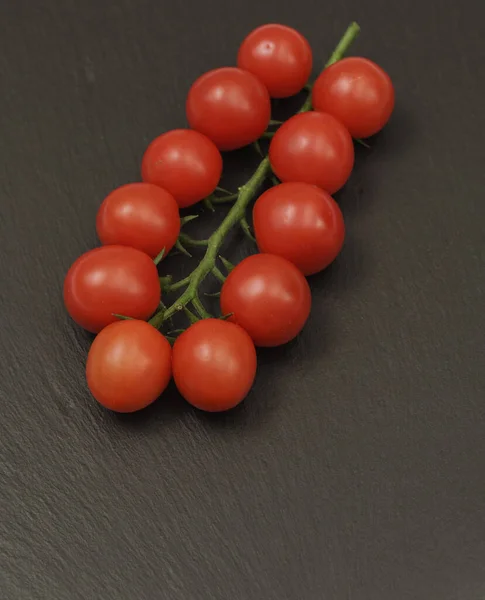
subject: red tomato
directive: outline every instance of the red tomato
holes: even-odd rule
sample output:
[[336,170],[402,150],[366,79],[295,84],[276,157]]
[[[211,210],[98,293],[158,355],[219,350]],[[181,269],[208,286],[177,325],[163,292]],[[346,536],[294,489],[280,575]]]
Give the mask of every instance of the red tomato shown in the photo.
[[255,76],[248,72],[237,68],[220,68],[208,72],[197,79],[190,89],[186,104],[186,111],[188,122],[192,128],[204,134],[212,140],[220,150],[233,150],[247,145],[258,139],[265,131],[269,124],[271,108],[269,95],[267,89]]
[[222,287],[220,301],[223,314],[233,313],[229,320],[238,324],[247,331],[257,346],[277,346],[288,342],[298,335],[302,329],[309,315],[311,307],[311,294],[309,286],[304,276],[294,265],[284,258],[269,254],[256,254],[245,259],[232,270]]
[[157,399],[167,386],[171,377],[171,347],[163,335],[146,322],[137,320],[125,320],[110,324],[95,338],[88,355],[86,369],[88,387],[95,398],[100,404],[111,410],[124,413],[133,412],[144,408]]
[[107,196],[101,205],[97,215],[96,226],[99,239],[105,245],[111,245],[115,244],[137,248],[155,259],[164,247],[166,255],[176,243],[180,230],[180,222],[179,207],[173,196],[163,189],[154,185],[145,183],[133,183],[117,188]]
[[255,347],[248,334],[237,325],[218,319],[206,319],[192,325],[178,337],[174,345],[172,362],[174,379],[180,393],[190,404],[204,411],[215,412],[229,410],[241,402],[248,393],[255,378],[257,363]]
[[142,177],[143,181],[154,184],[163,188],[173,195],[181,209],[192,205],[210,195],[215,189],[220,179],[222,171],[222,158],[218,150],[211,140],[197,131],[185,129],[176,129],[161,135],[151,142],[142,158]]
[[347,129],[331,115],[317,112],[308,112],[294,115],[280,127],[272,139],[269,150],[270,163],[275,174],[282,182],[304,182],[317,185],[331,194],[340,189],[347,181],[351,173],[354,162],[354,149],[352,139]]
[[331,114],[344,124],[354,138],[366,138],[380,131],[388,121],[394,108],[394,89],[390,77],[376,64],[368,59],[356,57],[350,57],[337,62],[325,69],[317,79],[314,85],[312,95],[312,102],[315,110]]
[[253,211],[254,230],[258,246],[261,252],[282,256],[297,266],[304,275],[311,275],[324,269],[337,257],[343,245],[345,234],[344,220],[339,206],[327,192],[315,186],[304,183],[283,183],[268,190],[259,197],[255,204]]
[[161,294],[159,278],[157,268],[148,255],[134,248],[116,245],[97,248],[87,252],[78,258],[69,269],[64,284],[64,300],[67,311],[78,324],[87,330],[96,333],[118,319],[112,314],[119,314],[138,319],[146,320],[153,314],[159,305]]
[[308,41],[295,29],[280,24],[267,24],[253,30],[245,39],[239,49],[237,61],[239,67],[253,73],[267,88],[271,97],[278,98],[285,98],[298,93],[306,84],[310,76],[312,68],[312,52]]

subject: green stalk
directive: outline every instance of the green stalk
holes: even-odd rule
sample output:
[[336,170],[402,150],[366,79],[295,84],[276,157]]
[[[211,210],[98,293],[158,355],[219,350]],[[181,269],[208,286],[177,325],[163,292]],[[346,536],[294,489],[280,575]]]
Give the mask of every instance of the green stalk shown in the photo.
[[[271,169],[269,158],[264,157],[253,174],[243,186],[239,188],[236,200],[225,218],[208,240],[206,253],[198,265],[187,278],[180,282],[167,287],[173,290],[187,285],[186,289],[179,297],[167,310],[158,312],[149,322],[155,327],[160,328],[163,323],[177,312],[185,309],[190,303],[201,314],[207,314],[201,305],[198,290],[205,278],[212,272],[217,272],[216,261],[220,249],[226,236],[233,227],[244,219],[247,207],[254,198],[265,179],[271,175]],[[358,24],[354,22],[350,25],[326,64],[328,66],[341,59],[345,54],[357,36],[360,30]],[[311,110],[311,92],[299,112],[306,112]]]

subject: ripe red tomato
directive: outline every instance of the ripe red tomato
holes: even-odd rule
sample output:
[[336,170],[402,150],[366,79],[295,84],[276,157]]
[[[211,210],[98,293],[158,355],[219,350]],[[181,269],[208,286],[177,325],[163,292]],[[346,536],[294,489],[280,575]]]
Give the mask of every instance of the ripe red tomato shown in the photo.
[[119,314],[138,319],[146,320],[153,314],[159,305],[161,294],[159,278],[157,268],[148,255],[134,248],[116,245],[97,248],[87,252],[78,258],[69,269],[64,282],[64,303],[69,314],[79,325],[95,334],[118,319],[112,314]]
[[269,150],[270,163],[275,174],[282,182],[304,182],[317,185],[331,194],[335,193],[345,184],[351,173],[354,162],[354,149],[352,139],[347,129],[331,115],[317,112],[307,112],[293,116],[281,126],[272,139]]
[[157,399],[167,386],[171,377],[171,357],[172,351],[170,345],[163,335],[146,322],[137,320],[125,320],[110,324],[96,337],[89,351],[86,366],[86,376],[89,389],[99,403],[110,410],[126,413],[143,409]]
[[268,24],[257,28],[248,35],[240,46],[237,59],[238,66],[254,74],[267,88],[271,97],[276,98],[285,98],[298,93],[308,81],[312,68],[312,53],[311,48],[306,38],[293,28],[278,24]]
[[328,67],[322,72],[315,82],[312,94],[312,103],[315,110],[331,114],[347,127],[353,137],[358,138],[365,138],[375,134],[382,129],[391,116],[394,106],[394,87],[388,74],[368,58],[350,57],[339,61]]
[[257,363],[255,347],[248,334],[237,325],[218,319],[206,319],[192,325],[178,337],[174,345],[172,362],[174,379],[179,392],[190,404],[204,411],[215,412],[229,410],[241,402],[248,393],[255,378]]
[[282,256],[297,266],[304,275],[311,275],[324,269],[337,257],[343,245],[345,234],[344,220],[340,208],[329,194],[316,186],[304,183],[283,183],[268,190],[261,195],[256,202],[253,211],[254,230],[258,246],[261,252]]
[[304,276],[294,265],[284,258],[269,254],[256,254],[245,259],[232,270],[222,287],[220,301],[223,314],[234,313],[229,319],[244,328],[257,346],[278,346],[291,340],[300,333],[309,315],[311,307],[311,294],[309,286]]
[[383,128],[388,121],[394,108],[394,89],[391,79],[383,69],[368,59],[356,57],[349,57],[335,63],[325,69],[317,79],[314,85],[312,95],[312,102],[315,110],[331,114],[339,120],[349,131],[354,138],[365,138],[375,134]]
[[166,255],[176,243],[180,230],[180,222],[179,207],[173,196],[165,190],[157,186],[146,183],[133,183],[117,188],[107,196],[101,205],[97,214],[96,227],[98,236],[103,245],[115,244],[134,247],[154,258],[164,249]]
[[151,142],[142,158],[142,177],[143,181],[154,184],[163,188],[173,195],[181,209],[192,205],[210,195],[215,189],[220,179],[222,171],[222,158],[219,151],[211,140],[197,131],[185,129],[176,129],[161,135]]
[[220,150],[233,150],[249,144],[258,139],[264,132],[269,124],[271,108],[269,95],[267,89],[253,74],[238,68],[219,68],[206,73],[195,81],[189,91],[186,104],[186,111],[188,122],[192,128],[204,134],[212,140]]

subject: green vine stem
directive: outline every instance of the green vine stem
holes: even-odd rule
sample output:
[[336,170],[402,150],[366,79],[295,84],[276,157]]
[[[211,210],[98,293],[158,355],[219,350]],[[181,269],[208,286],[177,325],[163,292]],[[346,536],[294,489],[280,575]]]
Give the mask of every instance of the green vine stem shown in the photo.
[[[210,315],[203,307],[199,297],[199,287],[206,277],[211,273],[221,282],[221,273],[215,264],[218,254],[226,236],[235,225],[242,223],[245,228],[246,209],[255,196],[265,180],[272,175],[269,159],[266,155],[261,161],[253,174],[244,185],[239,188],[237,195],[231,195],[231,201],[234,197],[234,203],[225,218],[208,240],[203,240],[201,244],[207,247],[204,257],[190,275],[178,282],[166,285],[163,291],[168,292],[186,288],[174,303],[165,310],[161,310],[153,316],[150,322],[154,327],[159,328],[178,311],[182,311],[195,317],[187,308],[190,303],[202,319]],[[353,22],[347,29],[325,66],[328,66],[343,58],[360,31],[358,24]],[[306,112],[312,109],[310,92],[299,112]],[[306,87],[311,93],[311,85]]]

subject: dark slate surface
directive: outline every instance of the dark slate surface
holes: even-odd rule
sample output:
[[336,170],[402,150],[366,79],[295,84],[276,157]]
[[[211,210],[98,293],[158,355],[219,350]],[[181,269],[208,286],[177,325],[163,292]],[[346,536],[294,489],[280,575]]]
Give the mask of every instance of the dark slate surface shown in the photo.
[[[337,2],[275,0],[156,2],[152,0],[5,0],[0,6],[0,404],[0,598],[10,600],[480,600],[485,595],[485,418],[484,317],[485,215],[483,29],[485,5],[478,0],[341,0]],[[349,237],[340,259],[326,274],[312,278],[314,308],[309,326],[297,341],[279,350],[261,352],[256,386],[242,407],[227,416],[207,417],[192,410],[173,392],[139,416],[120,418],[100,410],[86,391],[83,369],[89,338],[65,316],[60,292],[65,271],[77,255],[95,245],[94,218],[99,202],[113,187],[136,179],[145,144],[164,130],[184,124],[184,99],[190,83],[206,69],[233,63],[239,41],[254,26],[273,20],[296,26],[309,38],[321,65],[352,18],[364,29],[353,51],[381,62],[396,82],[397,108],[392,122],[367,151],[360,149],[351,182],[338,197],[345,215]],[[255,159],[240,151],[227,160],[229,185],[244,179]],[[251,250],[236,237],[226,251],[235,261]],[[166,267],[179,275],[182,263],[174,258]]]

